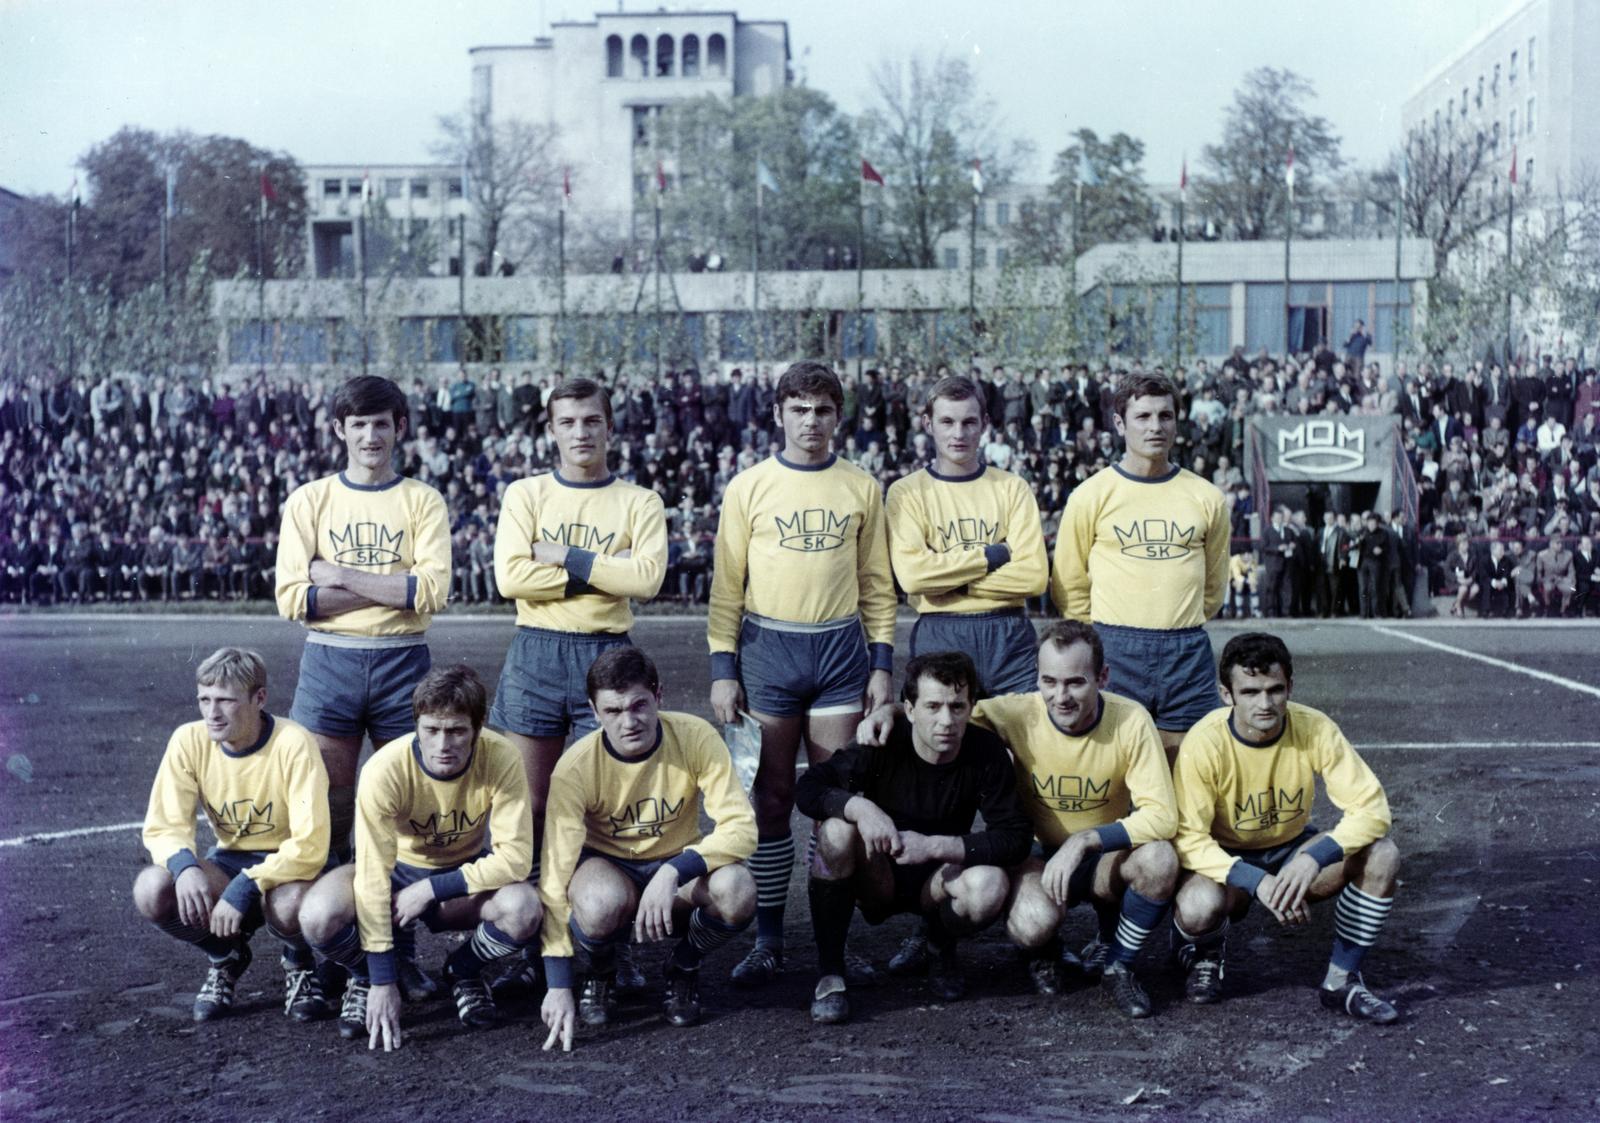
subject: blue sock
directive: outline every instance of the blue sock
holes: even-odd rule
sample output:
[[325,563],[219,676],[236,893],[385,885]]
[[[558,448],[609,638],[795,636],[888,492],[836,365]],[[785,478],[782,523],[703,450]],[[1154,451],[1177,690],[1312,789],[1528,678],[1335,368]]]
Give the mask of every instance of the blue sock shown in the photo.
[[678,941],[673,953],[673,963],[685,970],[697,970],[705,955],[724,945],[748,925],[731,926],[712,916],[703,908],[696,908],[690,915],[687,934]]
[[311,945],[322,958],[345,967],[353,978],[363,981],[368,979],[366,956],[362,948],[356,923],[348,924],[325,943]]
[[1366,952],[1376,942],[1393,903],[1393,898],[1378,898],[1365,893],[1353,884],[1347,884],[1338,896],[1335,909],[1335,934],[1329,967],[1347,976],[1359,972]]
[[575,914],[569,919],[569,928],[575,943],[587,952],[592,970],[603,973],[611,971],[617,945],[625,938],[628,929],[625,924],[618,931],[603,937],[593,937],[583,931]]
[[1150,900],[1131,887],[1124,892],[1120,914],[1113,941],[1113,962],[1130,964],[1136,957],[1151,933],[1161,923],[1170,902]]
[[477,927],[472,936],[447,958],[447,968],[453,976],[460,978],[476,978],[486,965],[516,954],[527,946],[528,941],[516,941],[489,921],[483,921]]
[[786,833],[780,836],[759,838],[756,849],[748,864],[757,888],[756,928],[758,944],[781,947],[784,942],[783,930],[786,904],[795,852],[793,836]]

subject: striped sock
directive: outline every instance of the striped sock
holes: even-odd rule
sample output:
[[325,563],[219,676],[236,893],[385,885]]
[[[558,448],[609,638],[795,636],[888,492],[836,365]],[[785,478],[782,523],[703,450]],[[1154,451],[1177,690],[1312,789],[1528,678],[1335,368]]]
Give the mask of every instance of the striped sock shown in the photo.
[[304,970],[314,967],[314,956],[308,943],[299,934],[289,935],[278,930],[268,921],[265,925],[269,933],[283,945],[282,959],[294,968]]
[[749,861],[749,867],[757,886],[757,944],[781,947],[783,943],[783,922],[795,851],[792,834],[786,834],[758,839],[756,850]]
[[192,927],[184,924],[175,914],[164,920],[155,922],[157,927],[164,932],[183,942],[189,943],[199,948],[214,962],[218,962],[228,957],[237,945],[235,941],[223,939],[212,934],[208,929]]
[[1349,975],[1358,972],[1367,950],[1376,943],[1393,903],[1393,898],[1378,898],[1364,892],[1353,884],[1347,884],[1337,898],[1335,912],[1335,932],[1328,976],[1323,985],[1333,990],[1343,985]]
[[459,978],[476,978],[486,965],[519,953],[529,941],[516,941],[489,921],[483,921],[476,928],[471,938],[448,957],[447,968],[452,975]]
[[689,917],[687,934],[678,941],[673,953],[673,961],[681,968],[687,970],[697,970],[705,955],[723,946],[749,924],[732,926],[711,915],[703,908],[695,908]]
[[345,967],[355,979],[364,980],[368,979],[366,956],[362,949],[356,923],[348,924],[325,943],[312,943],[312,948],[322,958]]
[[1113,943],[1113,961],[1131,965],[1151,933],[1161,921],[1169,905],[1168,901],[1156,901],[1146,897],[1129,887],[1124,892],[1119,920]]
[[569,928],[575,943],[587,953],[592,970],[603,973],[608,972],[612,969],[616,947],[625,937],[629,929],[625,924],[615,932],[603,937],[592,937],[583,930],[574,914],[569,921]]

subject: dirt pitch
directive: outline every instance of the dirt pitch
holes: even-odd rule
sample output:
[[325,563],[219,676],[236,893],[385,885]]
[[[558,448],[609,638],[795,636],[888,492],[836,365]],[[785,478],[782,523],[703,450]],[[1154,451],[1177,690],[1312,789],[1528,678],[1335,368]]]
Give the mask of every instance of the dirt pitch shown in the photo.
[[[817,1029],[806,1016],[814,963],[803,891],[791,895],[788,976],[752,999],[729,989],[724,976],[742,944],[707,965],[705,1022],[689,1031],[667,1028],[652,1002],[625,1009],[619,1025],[581,1039],[571,1055],[543,1054],[535,1007],[512,1008],[510,1024],[480,1034],[461,1031],[447,1001],[408,1008],[405,1049],[386,1056],[340,1041],[332,1024],[295,1027],[281,1013],[281,978],[263,939],[232,1018],[196,1027],[187,1013],[204,961],[135,917],[128,890],[143,855],[136,828],[167,733],[193,716],[192,667],[224,642],[256,647],[269,660],[272,708],[287,710],[302,640],[295,626],[267,618],[69,617],[41,614],[0,619],[0,895],[0,1120],[278,1120],[355,1119],[770,1120],[1483,1120],[1600,1118],[1600,905],[1600,631],[1579,626],[1287,624],[1281,629],[1297,659],[1296,698],[1332,712],[1387,785],[1404,860],[1402,889],[1382,942],[1368,960],[1368,982],[1402,1006],[1404,1020],[1386,1030],[1356,1025],[1321,1010],[1312,991],[1327,956],[1331,907],[1306,932],[1280,932],[1257,911],[1231,939],[1226,1001],[1211,1009],[1186,1006],[1156,947],[1141,961],[1157,1014],[1130,1024],[1092,989],[1049,1000],[1033,996],[1002,938],[990,933],[968,945],[970,997],[938,1005],[913,981],[860,993],[852,1025]],[[703,623],[687,618],[647,618],[634,636],[664,667],[668,707],[707,712]],[[492,681],[511,637],[510,619],[441,618],[432,632],[435,662],[466,660]],[[873,930],[857,919],[852,946],[882,962],[905,932],[904,920]],[[424,936],[424,957],[436,963],[445,942]],[[657,978],[664,949],[649,949],[644,961]],[[1072,918],[1075,936],[1089,937],[1087,915]]]

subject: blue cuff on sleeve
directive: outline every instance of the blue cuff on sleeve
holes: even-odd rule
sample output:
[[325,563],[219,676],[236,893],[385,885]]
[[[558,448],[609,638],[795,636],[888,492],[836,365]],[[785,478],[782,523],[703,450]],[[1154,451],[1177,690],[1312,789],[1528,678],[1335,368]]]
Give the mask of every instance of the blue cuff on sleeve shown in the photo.
[[545,968],[547,988],[572,989],[574,972],[572,957],[543,956],[543,960]]
[[307,590],[306,615],[307,622],[318,618],[318,610],[317,601],[318,587],[313,585]]
[[575,576],[569,575],[564,591],[564,596],[568,598],[594,593],[594,588],[586,582]]
[[1342,846],[1329,835],[1319,839],[1311,845],[1305,848],[1304,852],[1314,859],[1320,868],[1325,868],[1343,859],[1345,855]]
[[446,901],[465,896],[469,893],[466,877],[463,872],[458,869],[447,872],[433,875],[428,878],[438,901]]
[[712,652],[710,657],[711,663],[711,677],[714,681],[721,679],[738,680],[736,654],[729,652]]
[[229,883],[222,895],[221,899],[231,905],[241,913],[245,912],[261,898],[260,886],[242,870]]
[[564,568],[569,574],[586,583],[590,580],[596,555],[593,551],[575,547],[568,547]]
[[1131,849],[1132,843],[1126,827],[1119,821],[1093,828],[1101,841],[1102,850],[1107,852]]
[[200,862],[190,849],[185,848],[170,857],[165,864],[174,881],[188,868],[199,866]]
[[414,575],[407,575],[406,611],[415,611],[416,597],[418,582],[418,578]]
[[881,670],[893,672],[893,645],[886,643],[869,643],[869,658],[871,671]]
[[398,980],[396,953],[392,950],[381,952],[366,952],[366,960],[370,983],[374,985],[394,985]]
[[708,866],[702,856],[692,849],[687,849],[666,862],[678,872],[680,885],[684,884],[707,873]]
[[1008,545],[1004,543],[986,545],[984,549],[988,569],[991,573],[1011,560],[1011,553]]
[[1227,885],[1246,891],[1251,897],[1255,896],[1261,883],[1266,875],[1266,871],[1242,860],[1236,860],[1230,868],[1226,880]]

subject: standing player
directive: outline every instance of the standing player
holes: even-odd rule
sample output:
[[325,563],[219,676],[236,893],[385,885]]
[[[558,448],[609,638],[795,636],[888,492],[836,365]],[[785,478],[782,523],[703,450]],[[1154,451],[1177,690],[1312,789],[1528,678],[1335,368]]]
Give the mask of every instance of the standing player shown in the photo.
[[370,1048],[396,1049],[401,1045],[396,929],[422,921],[432,930],[469,930],[473,933],[447,960],[444,977],[452,989],[461,1023],[471,1029],[494,1024],[499,1018],[482,973],[485,966],[520,952],[537,935],[541,913],[537,893],[526,881],[532,859],[526,783],[519,754],[504,738],[483,728],[487,703],[485,687],[465,665],[429,671],[413,692],[414,731],[379,748],[362,772],[358,797],[355,860],[324,875],[306,896],[300,922],[318,954],[350,970],[339,1021],[340,1034],[348,1040],[366,1033]]
[[[575,1014],[588,1026],[606,1025],[612,1013],[615,954],[621,944],[662,940],[680,932],[666,970],[665,1016],[674,1026],[688,1026],[699,1019],[698,974],[703,957],[747,927],[755,909],[756,886],[744,863],[756,846],[754,813],[737,780],[727,748],[710,724],[693,715],[660,711],[660,678],[654,663],[635,647],[620,647],[600,655],[587,671],[587,690],[601,729],[577,742],[559,762],[552,778],[540,892],[546,909],[542,943],[549,983],[541,1014],[551,1032],[544,1046],[571,1049]],[[587,951],[592,970],[575,1007],[573,995],[572,938]],[[700,834],[701,812],[715,823],[710,834]]]
[[[259,654],[235,648],[222,648],[203,660],[196,672],[201,720],[180,726],[170,738],[150,794],[142,838],[153,862],[139,873],[132,892],[139,912],[167,933],[204,951],[212,964],[192,1007],[196,1022],[224,1015],[232,1005],[234,985],[252,961],[249,938],[263,923],[283,944],[282,966],[286,977],[285,1012],[298,1021],[317,1020],[331,1013],[313,970],[312,953],[301,935],[297,915],[301,901],[327,860],[327,776],[314,741],[303,727],[265,712],[267,671]],[[218,842],[202,859],[195,854],[196,805],[203,809]]]
[[[284,505],[276,563],[276,601],[281,617],[304,622],[308,631],[290,716],[314,733],[328,773],[332,851],[348,862],[357,770],[364,735],[376,746],[411,732],[410,693],[432,665],[425,634],[433,613],[443,609],[452,583],[448,513],[442,496],[432,486],[397,475],[393,465],[394,448],[405,435],[408,404],[399,386],[380,376],[357,376],[341,385],[332,399],[333,429],[348,453],[345,470],[297,488]],[[415,968],[410,932],[403,937],[404,982],[418,997],[436,993],[437,984]]]
[[783,919],[794,854],[791,826],[797,753],[803,738],[813,766],[850,741],[861,714],[890,700],[896,600],[889,565],[880,486],[869,474],[832,454],[831,442],[844,405],[839,379],[823,363],[801,362],[791,365],[779,380],[773,410],[786,438],[783,451],[736,476],[726,489],[716,541],[708,620],[713,712],[721,723],[735,722],[745,705],[762,727],[761,759],[752,790],[759,836],[751,866],[758,892],[756,945],[732,972],[735,983],[759,986],[783,969]]
[[[929,982],[935,996],[948,1002],[965,992],[955,948],[958,939],[981,930],[1002,914],[1008,885],[1005,869],[1026,857],[1030,835],[1004,745],[991,733],[968,724],[978,675],[972,662],[963,652],[943,652],[916,656],[907,664],[903,708],[886,731],[881,747],[851,746],[810,767],[796,788],[801,811],[819,822],[809,890],[820,977],[810,1010],[814,1022],[841,1023],[850,1017],[845,958],[848,929],[857,905],[871,924],[907,911],[924,917],[936,953]],[[984,828],[974,830],[975,815],[982,813]]]
[[1186,730],[1212,709],[1215,701],[1211,647],[1202,625],[1219,611],[1227,590],[1230,522],[1223,496],[1215,486],[1169,461],[1176,435],[1177,390],[1164,376],[1139,374],[1125,379],[1113,398],[1115,428],[1126,439],[1124,456],[1072,491],[1064,511],[1056,545],[1050,595],[1063,616],[1094,623],[1102,639],[1113,691],[1139,702],[1154,718],[1170,763]]
[[[584,681],[591,663],[607,649],[628,643],[633,618],[628,599],[647,600],[657,595],[665,575],[668,549],[663,504],[659,494],[611,475],[606,464],[614,420],[609,395],[597,382],[581,378],[564,381],[549,395],[546,430],[560,452],[559,466],[552,472],[512,483],[503,498],[495,543],[495,580],[501,595],[517,601],[517,629],[498,684],[489,719],[521,752],[528,779],[535,855],[539,855],[550,776],[569,734],[579,738],[596,728]],[[620,965],[623,985],[631,990],[644,984],[629,958]],[[518,980],[532,987],[532,964]],[[541,869],[535,857],[534,881]]]
[[[1189,1002],[1217,1002],[1222,988],[1226,929],[1258,899],[1282,925],[1306,924],[1309,903],[1336,896],[1333,951],[1320,991],[1322,1005],[1362,1020],[1386,1025],[1398,1019],[1396,1008],[1367,989],[1359,971],[1366,952],[1376,942],[1393,903],[1400,853],[1389,837],[1390,813],[1383,787],[1332,720],[1319,711],[1290,701],[1293,667],[1283,640],[1265,633],[1246,633],[1231,638],[1220,656],[1219,675],[1225,707],[1214,711],[1190,730],[1179,753],[1175,775],[1179,817],[1176,847],[1185,871],[1177,893],[1174,919],[1181,941],[1176,954],[1189,973],[1186,990]],[[1331,831],[1320,831],[1309,822],[1319,775],[1341,818]]]

